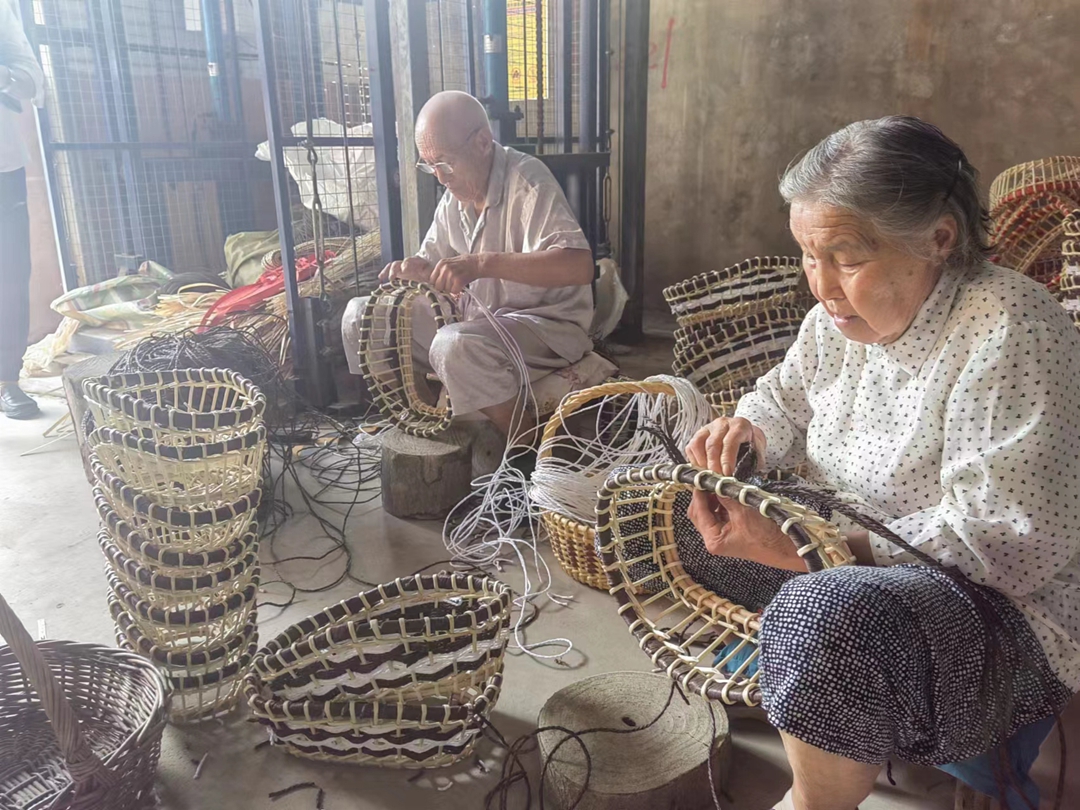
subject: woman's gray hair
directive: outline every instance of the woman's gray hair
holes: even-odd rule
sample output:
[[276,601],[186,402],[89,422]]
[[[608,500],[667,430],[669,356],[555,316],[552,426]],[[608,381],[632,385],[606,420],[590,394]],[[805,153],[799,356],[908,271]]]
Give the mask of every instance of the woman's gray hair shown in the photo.
[[842,207],[872,224],[884,239],[915,255],[921,255],[942,215],[951,213],[957,224],[957,241],[946,262],[953,267],[969,266],[987,259],[989,252],[987,239],[989,218],[979,196],[976,171],[959,146],[935,126],[910,116],[893,116],[853,123],[824,139],[788,168],[780,183],[780,192],[787,203],[802,202]]

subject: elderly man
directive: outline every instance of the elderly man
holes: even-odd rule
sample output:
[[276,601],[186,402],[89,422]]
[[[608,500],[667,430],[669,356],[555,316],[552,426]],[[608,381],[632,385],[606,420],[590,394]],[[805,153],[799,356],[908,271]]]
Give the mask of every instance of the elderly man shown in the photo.
[[[517,343],[531,382],[580,360],[592,347],[588,332],[593,312],[591,285],[595,270],[591,250],[559,185],[540,160],[494,142],[485,110],[477,99],[465,93],[448,91],[436,94],[423,106],[416,123],[416,142],[421,159],[416,168],[437,177],[447,190],[437,208],[433,222],[416,256],[386,266],[379,278],[421,280],[450,295],[462,294],[462,321],[437,329],[428,308],[417,305],[413,316],[414,354],[421,368],[430,367],[444,385],[456,414],[480,411],[509,437],[523,383],[499,326]],[[354,301],[343,319],[343,334],[353,373],[359,373],[357,359],[359,306]],[[528,414],[519,430],[532,426]]]

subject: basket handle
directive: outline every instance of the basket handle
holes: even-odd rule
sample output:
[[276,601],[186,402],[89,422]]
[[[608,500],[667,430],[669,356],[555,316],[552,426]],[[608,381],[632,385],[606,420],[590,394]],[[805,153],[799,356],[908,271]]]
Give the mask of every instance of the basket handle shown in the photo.
[[39,696],[71,775],[77,785],[81,785],[93,778],[107,785],[115,782],[115,777],[92,751],[82,735],[77,717],[33,640],[4,598],[0,594],[0,634],[8,643],[16,659],[30,683]]
[[563,400],[547,422],[540,443],[540,458],[551,456],[551,448],[544,446],[551,441],[566,418],[589,402],[609,396],[623,394],[637,394],[670,395],[674,394],[674,389],[666,383],[657,381],[641,381],[623,380],[602,384],[570,393]]

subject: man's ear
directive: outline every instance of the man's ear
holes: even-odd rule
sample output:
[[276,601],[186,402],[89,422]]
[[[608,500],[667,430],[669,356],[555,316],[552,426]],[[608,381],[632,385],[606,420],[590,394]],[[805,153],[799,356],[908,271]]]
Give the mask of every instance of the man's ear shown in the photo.
[[487,156],[494,147],[494,142],[493,135],[489,127],[484,127],[476,134],[476,140],[477,146],[483,156]]

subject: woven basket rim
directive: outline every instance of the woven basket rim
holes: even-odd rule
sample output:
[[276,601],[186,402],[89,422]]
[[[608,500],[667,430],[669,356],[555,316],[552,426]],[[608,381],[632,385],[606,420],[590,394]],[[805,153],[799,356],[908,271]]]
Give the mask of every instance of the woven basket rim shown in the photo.
[[144,587],[175,593],[198,594],[219,588],[239,578],[258,566],[258,538],[251,532],[241,542],[249,549],[244,557],[212,573],[202,573],[194,576],[165,574],[145,565],[130,557],[115,543],[110,533],[103,529],[98,533],[98,543],[108,563],[117,571],[124,571],[129,578],[138,582]]
[[259,585],[260,569],[256,568],[253,572],[252,580],[243,591],[230,593],[224,601],[219,601],[208,609],[184,610],[165,610],[145,600],[141,596],[120,580],[116,574],[110,570],[106,570],[106,578],[111,590],[130,612],[155,625],[165,627],[188,628],[207,624],[239,611],[253,608]]
[[[262,418],[266,405],[265,396],[252,382],[233,370],[216,368],[212,369],[182,369],[109,375],[88,379],[83,382],[84,395],[93,403],[122,413],[130,419],[155,425],[160,428],[176,430],[212,430],[231,427]],[[193,412],[173,407],[152,404],[118,389],[150,387],[156,383],[160,385],[206,383],[232,386],[242,391],[250,403],[239,408],[206,412]]]
[[187,445],[172,445],[160,443],[149,437],[141,437],[130,431],[123,431],[109,426],[97,427],[86,437],[86,442],[91,448],[95,448],[99,441],[173,461],[182,462],[203,461],[235,452],[249,450],[265,442],[267,434],[265,426],[260,423],[252,430],[232,438],[213,442]]
[[749,273],[763,270],[776,271],[788,270],[793,268],[801,272],[801,257],[778,256],[756,256],[722,268],[703,272],[663,289],[662,294],[666,302],[670,305],[692,299],[701,293],[718,287],[724,290],[731,281]]
[[180,507],[166,507],[155,502],[148,496],[138,491],[104,468],[92,452],[90,462],[93,477],[103,489],[110,490],[122,499],[125,505],[141,515],[176,528],[196,528],[228,522],[248,514],[253,515],[261,502],[263,492],[259,487],[233,503],[210,509],[187,509]]

